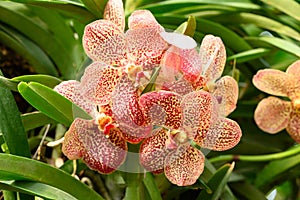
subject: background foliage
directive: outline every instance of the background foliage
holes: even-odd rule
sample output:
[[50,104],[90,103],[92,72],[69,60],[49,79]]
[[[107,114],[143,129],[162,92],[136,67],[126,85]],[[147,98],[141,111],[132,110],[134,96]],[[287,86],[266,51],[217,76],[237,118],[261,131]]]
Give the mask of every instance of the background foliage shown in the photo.
[[[254,74],[261,68],[271,68],[283,70],[300,57],[300,22],[300,1],[292,0],[170,0],[165,1],[149,0],[128,0],[124,2],[127,16],[136,9],[149,9],[166,29],[175,29],[191,16],[196,18],[196,30],[194,38],[199,44],[205,34],[213,34],[221,37],[225,44],[228,55],[225,74],[232,74],[239,78],[240,94],[237,109],[228,117],[236,119],[244,132],[240,144],[228,152],[208,152],[205,170],[195,185],[188,187],[177,187],[170,184],[163,175],[155,176],[149,173],[142,175],[128,175],[117,172],[107,176],[100,175],[88,169],[79,160],[74,171],[72,162],[68,161],[58,168],[52,167],[63,158],[59,146],[52,148],[48,143],[62,137],[67,127],[73,120],[72,103],[54,93],[51,89],[62,80],[79,79],[85,67],[90,62],[84,53],[81,43],[84,26],[91,21],[101,18],[106,0],[16,0],[4,1],[0,0],[0,43],[18,54],[29,63],[31,74],[21,72],[21,76],[15,77],[3,68],[5,76],[0,76],[0,142],[2,149],[0,155],[0,188],[5,199],[33,199],[33,195],[47,199],[119,199],[126,193],[125,198],[130,199],[132,194],[139,199],[181,199],[185,198],[200,199],[251,199],[255,200],[266,199],[270,192],[276,193],[275,200],[292,199],[299,199],[300,147],[283,131],[275,135],[270,135],[258,129],[252,117],[257,104],[266,95],[255,88],[251,81]],[[20,102],[13,97],[11,90],[16,97],[19,93],[37,109],[27,105],[25,111]],[[141,179],[139,186],[130,179]],[[72,177],[76,172],[79,181]],[[1,63],[6,58],[2,52]],[[23,111],[20,116],[19,109]]]

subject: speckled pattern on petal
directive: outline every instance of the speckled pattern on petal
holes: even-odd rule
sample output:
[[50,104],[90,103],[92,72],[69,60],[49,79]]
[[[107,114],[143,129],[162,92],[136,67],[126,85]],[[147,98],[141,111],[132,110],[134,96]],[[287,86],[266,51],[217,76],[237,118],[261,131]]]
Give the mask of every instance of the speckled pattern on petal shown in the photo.
[[162,39],[157,30],[158,29],[152,28],[142,28],[140,29],[128,30],[126,33],[126,37],[128,44],[128,59],[132,61],[135,65],[139,65],[143,67],[144,70],[150,70],[159,65],[163,53],[166,49],[167,47],[167,43]]
[[77,118],[73,123],[69,131],[66,133],[65,138],[63,145],[63,151],[66,156],[70,159],[77,159],[81,157],[86,164],[92,169],[96,170],[104,174],[110,173],[116,170],[124,161],[126,156],[127,150],[127,145],[125,141],[121,136],[121,132],[117,129],[111,129],[110,131],[109,138],[106,138],[104,134],[98,130],[98,125],[92,120],[85,120]]
[[142,143],[140,147],[140,161],[143,167],[147,170],[155,173],[159,173],[163,172],[164,166],[164,161],[166,156],[168,152],[170,152],[171,151],[166,148],[166,142],[168,138],[168,136],[165,129],[161,129],[157,130],[154,130],[154,135],[150,137],[145,139]]
[[149,134],[152,126],[145,125],[145,121],[144,116],[139,106],[138,101],[137,88],[134,87],[134,82],[130,80],[126,74],[124,74],[112,94],[112,109],[113,115],[119,127],[123,134],[124,138],[128,141],[132,143],[138,143]]
[[125,27],[125,18],[123,5],[123,1],[121,0],[109,0],[106,5],[104,10],[103,19],[111,21],[117,25],[120,29],[120,30],[124,31]]
[[184,145],[180,145],[178,149],[169,153],[165,160],[165,174],[169,181],[179,186],[185,186],[194,184],[202,173],[204,169],[204,160],[205,158],[201,152],[188,144]]
[[60,85],[55,86],[54,90],[74,103],[85,110],[86,112],[90,114],[95,110],[95,106],[88,101],[84,95],[79,92],[78,92],[80,84],[81,83],[75,80],[70,80],[68,81],[64,81],[59,84]]
[[217,119],[218,115],[218,109],[217,104],[218,104],[215,98],[209,93],[205,91],[201,90],[200,90],[188,94],[184,96],[182,102],[181,102],[183,121],[182,128],[188,133],[190,138],[192,139],[195,137],[197,129],[204,129],[204,130],[208,129],[213,122],[213,121]]
[[162,88],[162,90],[165,90],[174,92],[179,94],[182,95],[182,96],[194,91],[193,85],[189,82],[183,78],[180,79],[180,80],[172,82],[167,82],[163,83]]
[[300,143],[300,113],[292,112],[289,123],[286,129],[287,131],[290,135],[296,142]]
[[116,24],[110,21],[106,20],[98,20],[89,24],[85,27],[84,34],[82,40],[84,49],[87,55],[94,61],[101,61],[106,63],[110,65],[124,65],[122,60],[126,59],[127,45],[125,35],[122,30],[119,29]]
[[180,108],[181,96],[178,94],[173,92],[160,90],[162,91],[155,92],[151,92],[143,94],[140,98],[140,104],[144,114],[146,122],[149,123],[156,125],[162,125],[170,128],[175,129],[179,128],[181,125],[181,106]]
[[235,110],[238,99],[238,91],[239,89],[236,80],[229,76],[224,76],[215,83],[214,87],[214,91],[210,91],[220,102],[219,101],[220,104],[219,109],[220,115],[225,116],[229,115],[231,112]]
[[137,10],[133,12],[128,19],[128,26],[130,30],[136,29],[151,28],[156,28],[159,32],[164,30],[162,26],[158,23],[153,15],[150,11],[146,10]]
[[299,60],[295,62],[290,65],[287,69],[286,73],[293,76],[294,77],[296,81],[294,90],[295,92],[295,93],[291,95],[290,94],[291,98],[298,97],[300,97],[300,60]]
[[238,144],[242,135],[242,132],[237,122],[227,118],[219,118],[218,120],[214,122],[214,123],[206,133],[204,138],[201,147],[206,148],[217,151],[224,151],[232,148]]
[[291,102],[282,100],[276,97],[269,96],[271,97],[266,98],[259,102],[255,111],[254,116],[255,121],[259,128],[269,133],[276,133],[286,128],[287,127],[290,116],[290,114],[292,110],[291,106]]
[[293,88],[295,87],[294,77],[286,73],[279,70],[271,69],[262,69],[264,70],[259,70],[253,78],[253,83],[255,87],[264,92],[268,93],[272,95],[281,96],[289,96],[290,93],[294,92]]
[[225,66],[226,60],[226,52],[225,47],[221,39],[212,35],[206,35],[203,39],[201,44],[200,47],[199,53],[204,77],[209,81],[213,82],[221,76]]
[[108,104],[111,100],[111,95],[115,88],[121,77],[121,73],[120,68],[115,68],[100,62],[94,62],[89,66],[87,67],[84,74],[81,79],[81,83],[79,89],[80,94],[95,105],[103,105]]

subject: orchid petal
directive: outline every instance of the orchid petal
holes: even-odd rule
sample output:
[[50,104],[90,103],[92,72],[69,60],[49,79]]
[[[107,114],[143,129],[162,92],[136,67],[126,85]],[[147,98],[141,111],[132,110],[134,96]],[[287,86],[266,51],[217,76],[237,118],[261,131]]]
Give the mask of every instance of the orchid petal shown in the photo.
[[[173,81],[174,78],[178,74],[179,70],[183,75],[185,79],[192,83],[197,82],[199,78],[201,75],[202,70],[201,65],[200,58],[195,48],[191,49],[181,49],[175,46],[171,46],[165,53],[161,63],[162,68],[161,71],[161,76],[165,76],[167,81],[169,79]],[[167,77],[172,76],[174,76],[170,78]]]
[[252,81],[253,81],[254,86],[258,88],[260,90],[267,93],[278,96],[289,96],[293,91],[293,89],[295,85],[295,83],[292,76],[286,73],[279,70],[271,69],[262,69],[264,70],[259,70],[254,76]]
[[217,119],[218,115],[218,113],[217,100],[209,93],[205,91],[201,90],[199,90],[185,95],[181,103],[183,122],[182,128],[184,129],[186,133],[188,133],[189,138],[193,139],[197,133],[197,129],[201,128],[205,130],[209,128],[213,122]]
[[195,148],[194,148],[188,144],[184,145],[180,145],[176,150],[172,152],[166,157],[165,162],[165,174],[168,179],[171,182],[179,186],[185,186],[194,184],[202,173],[204,169],[204,161],[205,157],[204,156],[200,151]]
[[138,103],[138,97],[137,90],[134,86],[134,82],[130,80],[128,76],[125,73],[112,94],[112,109],[113,115],[119,127],[122,132],[125,139],[132,143],[137,143],[144,139],[151,131],[151,126],[146,126],[144,116],[142,112]]
[[203,39],[201,45],[200,44],[199,56],[200,54],[201,65],[203,69],[203,74],[205,78],[209,81],[213,82],[221,76],[225,66],[226,60],[226,52],[225,47],[221,39],[212,35],[206,35]]
[[79,88],[79,93],[83,96],[94,105],[103,105],[108,104],[111,100],[111,95],[115,88],[121,77],[121,73],[120,68],[115,68],[100,62],[93,62],[92,64],[87,67],[84,74],[81,79],[81,84]]
[[162,91],[164,90],[157,92],[151,92],[143,94],[140,98],[140,105],[142,109],[145,116],[145,120],[149,123],[156,125],[165,126],[169,128],[176,129],[180,127],[181,125],[181,107],[180,109],[181,96],[178,94],[173,92],[167,91]]
[[159,65],[161,58],[163,53],[167,47],[167,43],[163,40],[159,34],[159,33],[156,28],[142,28],[144,29],[140,29],[128,30],[126,33],[126,37],[128,44],[129,51],[128,58],[132,60],[135,65],[141,65],[145,70],[152,69]]
[[238,98],[238,91],[239,89],[236,80],[229,76],[224,76],[215,83],[213,92],[211,91],[213,95],[217,98],[220,104],[220,108],[219,111],[221,116],[226,116],[230,114],[231,112],[235,110]]
[[300,97],[300,60],[299,60],[295,62],[290,65],[287,69],[286,73],[293,76],[295,80],[295,89],[294,87],[295,93],[293,94],[292,92],[291,97],[291,98]]
[[133,12],[128,19],[128,26],[130,30],[136,29],[153,28],[154,28],[159,32],[163,31],[164,29],[156,20],[152,13],[150,11],[146,10],[137,10]]
[[120,30],[124,31],[125,27],[125,18],[123,5],[123,1],[121,0],[109,0],[106,5],[104,11],[103,18],[106,20],[108,20],[116,24],[120,29]]
[[199,144],[201,147],[210,149],[216,151],[222,151],[227,150],[232,148],[238,144],[242,135],[242,132],[237,122],[227,118],[220,118],[216,121],[215,121],[208,131],[205,131],[202,144],[201,145]]
[[154,130],[154,135],[150,137],[145,139],[142,143],[140,147],[140,162],[143,167],[147,170],[157,174],[163,172],[164,168],[164,162],[166,155],[171,151],[166,148],[166,142],[168,138],[168,136],[165,129]]
[[127,149],[127,145],[125,141],[120,135],[122,133],[117,129],[111,129],[110,131],[109,138],[106,138],[104,134],[98,130],[98,125],[92,120],[85,120],[79,118],[75,119],[67,133],[65,134],[65,138],[62,149],[63,153],[70,159],[77,159],[82,158],[85,163],[92,169],[96,170],[104,174],[110,173],[114,171],[124,162],[126,155]]
[[118,28],[117,25],[110,21],[106,20],[98,20],[88,24],[85,28],[84,33],[82,41],[83,41],[83,46],[86,53],[93,61],[101,61],[106,63],[110,65],[123,65],[122,61],[125,57],[127,50],[127,45],[125,37],[123,31]]
[[162,88],[162,90],[166,90],[174,92],[180,95],[185,95],[189,93],[194,91],[193,85],[188,82],[188,81],[184,79],[180,79],[180,80],[172,82],[167,82],[163,83]]
[[290,135],[296,142],[300,143],[300,113],[298,112],[292,112],[289,123],[286,129],[287,131]]
[[193,49],[197,46],[197,44],[194,39],[189,36],[174,32],[161,32],[160,34],[166,42],[167,42],[172,45],[176,47],[184,50]]
[[260,128],[264,131],[270,133],[276,133],[286,128],[287,127],[290,116],[291,110],[292,112],[291,102],[285,101],[275,97],[269,96],[271,97],[266,98],[259,102],[255,111],[254,115],[254,119],[259,128]]
[[95,107],[88,101],[86,99],[84,95],[78,92],[78,87],[79,89],[80,82],[79,82],[75,80],[70,80],[68,81],[64,81],[59,84],[60,85],[55,86],[54,90],[74,103],[85,110],[86,112],[90,114],[94,111]]

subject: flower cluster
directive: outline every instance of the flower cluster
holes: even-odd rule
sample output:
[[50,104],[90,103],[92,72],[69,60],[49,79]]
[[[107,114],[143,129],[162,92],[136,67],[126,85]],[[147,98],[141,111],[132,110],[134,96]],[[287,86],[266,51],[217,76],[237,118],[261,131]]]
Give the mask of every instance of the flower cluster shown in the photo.
[[[140,163],[147,170],[157,173],[165,172],[166,176],[172,183],[182,186],[194,184],[204,169],[204,156],[200,150],[196,148],[195,144],[201,147],[219,151],[227,150],[233,147],[239,142],[241,135],[241,130],[238,124],[232,120],[225,117],[235,109],[238,96],[238,87],[236,81],[228,75],[220,78],[224,68],[226,59],[226,53],[225,48],[220,38],[209,35],[203,39],[199,53],[196,49],[196,43],[192,38],[179,34],[166,32],[149,11],[139,10],[132,13],[128,20],[128,30],[124,33],[125,21],[122,0],[109,0],[104,12],[104,19],[93,22],[85,27],[83,39],[83,46],[86,53],[94,62],[87,67],[80,81],[66,81],[57,86],[55,90],[85,110],[93,118],[89,120],[76,118],[65,135],[63,146],[63,153],[70,159],[82,159],[91,168],[105,174],[113,172],[124,162],[127,152],[127,142],[134,144],[140,143]],[[145,91],[146,86],[152,81],[151,72],[159,67],[160,71],[155,80],[155,90]]]
[[271,96],[266,98],[259,102],[255,111],[254,118],[258,126],[263,130],[269,133],[276,133],[284,129],[286,129],[289,134],[296,142],[300,143],[300,59],[289,66],[285,72],[279,71],[281,70],[269,69],[259,70],[253,78],[253,83],[256,87],[264,92],[274,95],[282,97],[288,97],[288,99],[283,99],[276,97]]

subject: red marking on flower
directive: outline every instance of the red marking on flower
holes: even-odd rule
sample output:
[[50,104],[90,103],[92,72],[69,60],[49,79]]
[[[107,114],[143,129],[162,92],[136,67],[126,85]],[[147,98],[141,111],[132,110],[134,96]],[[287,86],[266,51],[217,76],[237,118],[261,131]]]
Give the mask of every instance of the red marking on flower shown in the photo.
[[300,108],[300,74],[300,59],[292,64],[287,68],[286,73],[279,70],[269,69],[259,70],[253,78],[253,84],[259,89],[265,92],[273,95],[282,96],[288,97],[291,101],[287,101],[280,99],[276,97],[269,97],[262,100],[257,106],[254,116],[255,121],[260,128],[265,131],[269,133],[276,133],[286,128],[287,131],[296,142],[300,143],[300,130],[298,124],[297,124],[300,120],[300,114],[299,116]]
[[120,28],[120,30],[124,31],[125,27],[125,19],[123,5],[123,1],[121,0],[109,0],[106,5],[104,10],[103,19],[111,21],[115,24]]
[[100,62],[94,62],[89,66],[87,67],[84,74],[81,79],[81,83],[79,89],[81,95],[86,97],[85,98],[91,102],[96,105],[104,105],[108,104],[111,100],[111,94],[114,90],[121,77],[121,70],[122,69],[109,66]]
[[137,143],[144,139],[151,131],[151,126],[146,126],[144,116],[138,103],[138,97],[137,90],[134,85],[134,83],[127,75],[123,75],[123,76],[118,84],[115,89],[112,96],[112,109],[113,115],[119,127],[122,132],[125,139],[132,143]]
[[65,134],[65,138],[62,149],[63,153],[70,159],[77,159],[82,158],[85,163],[92,169],[99,171],[101,173],[106,174],[110,173],[114,171],[124,162],[126,155],[127,149],[127,145],[125,140],[121,136],[120,130],[116,129],[110,129],[109,138],[104,135],[102,131],[100,131],[97,125],[94,120],[85,120],[77,118],[75,119],[67,133]]
[[164,30],[164,28],[157,22],[155,18],[150,11],[146,10],[137,10],[133,12],[128,19],[128,25],[129,29],[133,30],[136,29],[155,28],[160,32]]
[[181,96],[176,93],[167,91],[161,91],[157,92],[151,92],[143,94],[140,98],[140,104],[144,114],[145,114],[145,119],[147,123],[151,123],[155,125],[158,125],[167,127],[172,129],[176,129],[180,127],[181,125],[181,107],[180,109]]

